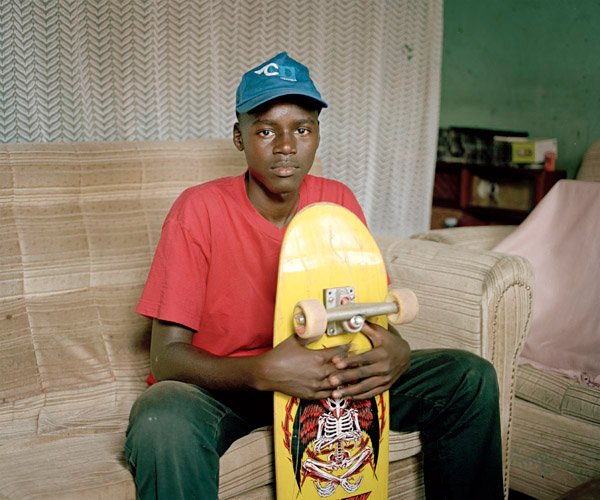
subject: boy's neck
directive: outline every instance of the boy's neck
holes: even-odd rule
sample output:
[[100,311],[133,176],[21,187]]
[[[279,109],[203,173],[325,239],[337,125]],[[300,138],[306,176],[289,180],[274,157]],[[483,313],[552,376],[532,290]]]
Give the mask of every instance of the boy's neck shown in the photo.
[[245,180],[246,193],[251,203],[260,214],[269,222],[279,228],[286,227],[296,213],[299,203],[299,192],[285,193],[280,194],[268,193],[253,183],[249,184],[247,176]]

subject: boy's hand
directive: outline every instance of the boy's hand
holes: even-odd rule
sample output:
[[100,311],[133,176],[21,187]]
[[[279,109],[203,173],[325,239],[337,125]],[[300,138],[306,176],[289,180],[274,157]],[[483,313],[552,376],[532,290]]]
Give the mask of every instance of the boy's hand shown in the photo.
[[278,391],[288,395],[313,400],[330,397],[337,386],[331,383],[330,376],[337,372],[336,364],[342,361],[348,353],[349,345],[343,345],[335,347],[317,350],[308,349],[306,345],[311,342],[293,335],[262,356],[261,371],[264,380],[262,387],[266,390]]
[[343,388],[333,390],[333,398],[350,397],[357,399],[367,399],[388,390],[408,368],[410,364],[410,348],[408,344],[399,334],[391,332],[375,324],[365,323],[362,331],[370,340],[373,346],[372,350],[356,355],[350,355],[334,360],[337,371],[329,376],[331,386]]

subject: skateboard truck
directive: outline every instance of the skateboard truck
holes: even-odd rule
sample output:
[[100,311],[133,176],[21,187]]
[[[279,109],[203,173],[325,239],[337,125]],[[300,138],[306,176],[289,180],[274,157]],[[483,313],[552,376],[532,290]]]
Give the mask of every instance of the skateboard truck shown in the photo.
[[323,302],[313,299],[309,299],[298,302],[294,308],[293,323],[295,333],[302,338],[310,338],[319,336],[325,333],[331,336],[346,333],[356,333],[360,331],[368,317],[387,315],[390,322],[401,324],[410,322],[414,320],[418,311],[418,301],[414,293],[408,289],[396,289],[389,292],[384,302],[370,303],[355,303],[354,287],[325,288]]

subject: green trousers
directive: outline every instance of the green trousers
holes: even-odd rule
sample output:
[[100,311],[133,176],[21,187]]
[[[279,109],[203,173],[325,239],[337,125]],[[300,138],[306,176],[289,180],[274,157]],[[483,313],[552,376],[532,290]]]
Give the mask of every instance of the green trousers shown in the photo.
[[[430,499],[499,499],[503,497],[503,487],[497,377],[492,365],[478,356],[459,350],[421,350],[413,352],[410,368],[390,390],[390,429],[398,431],[420,430],[423,447],[425,494]],[[219,458],[235,440],[260,426],[272,424],[272,393],[243,393],[211,394],[197,386],[173,381],[158,382],[139,397],[132,409],[125,447],[125,454],[136,484],[138,499],[155,499],[209,500],[218,498]]]

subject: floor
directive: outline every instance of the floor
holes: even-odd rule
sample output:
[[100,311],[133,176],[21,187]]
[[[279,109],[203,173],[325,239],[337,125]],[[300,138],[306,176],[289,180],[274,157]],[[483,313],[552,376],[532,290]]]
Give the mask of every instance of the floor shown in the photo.
[[509,490],[509,495],[508,500],[534,500],[534,498],[522,493],[511,490]]

